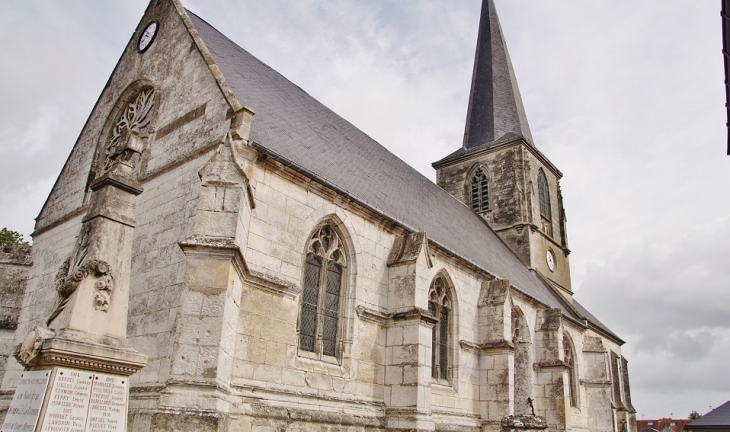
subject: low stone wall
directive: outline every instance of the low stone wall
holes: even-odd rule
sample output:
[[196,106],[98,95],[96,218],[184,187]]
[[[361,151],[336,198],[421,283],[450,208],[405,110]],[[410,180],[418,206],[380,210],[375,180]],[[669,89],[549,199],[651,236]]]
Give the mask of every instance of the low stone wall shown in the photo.
[[14,335],[18,322],[22,301],[32,264],[31,246],[11,246],[5,245],[0,247],[0,379],[4,374],[8,358],[11,355]]

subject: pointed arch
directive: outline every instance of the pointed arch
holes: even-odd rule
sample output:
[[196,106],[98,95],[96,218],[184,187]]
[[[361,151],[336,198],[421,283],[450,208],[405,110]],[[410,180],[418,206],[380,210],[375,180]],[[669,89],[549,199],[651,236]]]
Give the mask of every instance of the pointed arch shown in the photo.
[[548,220],[552,220],[551,213],[550,191],[549,186],[548,180],[543,168],[540,168],[538,172],[538,190],[540,210],[540,214]]
[[490,183],[489,172],[484,164],[478,163],[471,170],[466,178],[465,191],[465,195],[471,209],[476,212],[484,212],[491,209]]
[[456,293],[451,277],[445,269],[441,269],[434,277],[429,287],[428,300],[428,309],[438,320],[432,330],[432,378],[438,382],[445,384],[455,382],[452,378],[458,374],[458,362],[455,344],[458,338],[457,334],[458,324],[458,311]]
[[344,350],[345,339],[348,334],[348,324],[352,317],[348,313],[350,294],[350,258],[353,254],[348,244],[342,223],[336,215],[332,215],[319,222],[309,234],[304,247],[302,285],[297,329],[299,354],[319,359],[333,358],[341,361]]
[[[359,279],[363,277],[359,269],[358,253],[362,250],[357,234],[357,229],[353,223],[352,217],[339,206],[332,204],[326,204],[312,210],[301,225],[300,251],[304,251],[311,236],[319,226],[325,223],[331,224],[336,230],[344,244],[347,253],[348,263],[346,275],[347,282],[344,286],[344,294],[342,298],[341,333],[342,355],[344,360],[348,357],[353,341],[355,308],[358,292],[357,288]],[[302,270],[304,267],[305,256],[302,256]]]
[[[99,177],[107,164],[110,156],[116,157],[115,152],[119,150],[127,139],[130,131],[140,138],[141,151],[149,146],[152,127],[160,106],[160,96],[152,82],[145,79],[140,79],[131,83],[123,90],[110,110],[103,127],[98,137],[85,187],[84,203],[88,202],[90,195],[89,187],[95,178]],[[145,109],[142,117],[137,118],[137,124],[130,124],[140,113],[138,107],[134,106],[139,98],[142,98]],[[135,167],[138,160],[133,161]]]
[[571,407],[578,407],[579,396],[578,379],[576,359],[576,351],[572,339],[567,332],[563,334],[563,342],[564,360],[567,370],[568,379],[567,384],[568,396]]

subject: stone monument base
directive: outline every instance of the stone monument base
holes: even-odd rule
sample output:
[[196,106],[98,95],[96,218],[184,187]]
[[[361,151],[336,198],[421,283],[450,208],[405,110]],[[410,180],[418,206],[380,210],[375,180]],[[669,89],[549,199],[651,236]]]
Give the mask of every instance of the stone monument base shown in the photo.
[[37,349],[33,352],[23,352],[25,345],[29,345],[27,341],[15,348],[14,354],[27,370],[47,369],[52,366],[68,367],[103,373],[109,373],[124,376],[132,375],[143,367],[147,360],[146,356],[133,349],[127,339],[123,339],[74,330],[62,330],[55,333],[47,329],[40,331],[34,329],[28,336],[48,331],[41,341],[36,341]]
[[78,432],[105,431],[126,432],[129,385],[129,376],[143,367],[147,358],[132,348],[127,340],[72,330],[62,330],[57,334],[46,328],[35,328],[21,345],[16,347],[15,355],[26,367],[15,392],[0,432]]
[[1,432],[45,432],[126,431],[129,381],[128,376],[114,375],[55,366],[45,370],[25,371],[22,375],[2,427]]

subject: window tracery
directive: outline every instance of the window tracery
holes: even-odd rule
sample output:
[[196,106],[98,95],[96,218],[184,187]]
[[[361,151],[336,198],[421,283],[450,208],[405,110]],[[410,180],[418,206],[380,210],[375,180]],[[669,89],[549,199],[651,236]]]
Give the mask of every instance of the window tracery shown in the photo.
[[470,197],[472,210],[476,212],[481,212],[489,210],[489,182],[485,170],[482,166],[478,166],[472,175],[470,183]]
[[449,348],[451,309],[451,301],[448,294],[448,288],[446,282],[443,277],[437,277],[432,283],[429,292],[429,311],[439,320],[434,326],[432,332],[432,378],[439,379],[447,380],[449,367]]
[[338,335],[344,270],[347,265],[346,256],[342,242],[333,228],[329,225],[324,225],[317,230],[309,240],[305,262],[300,318],[300,350],[314,353],[319,357],[324,356],[339,357]]
[[154,102],[154,88],[147,88],[138,93],[136,97],[127,105],[113,129],[111,138],[106,150],[103,172],[107,172],[118,163],[123,163],[133,168],[136,166],[144,149],[144,142],[149,136],[149,127],[153,116]]

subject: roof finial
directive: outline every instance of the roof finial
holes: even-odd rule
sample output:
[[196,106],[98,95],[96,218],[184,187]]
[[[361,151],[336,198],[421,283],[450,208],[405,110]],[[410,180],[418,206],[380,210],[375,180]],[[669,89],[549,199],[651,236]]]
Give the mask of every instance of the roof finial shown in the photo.
[[493,0],[483,0],[470,97],[463,146],[468,149],[498,140],[509,133],[525,138],[532,144],[532,138],[518,87]]

